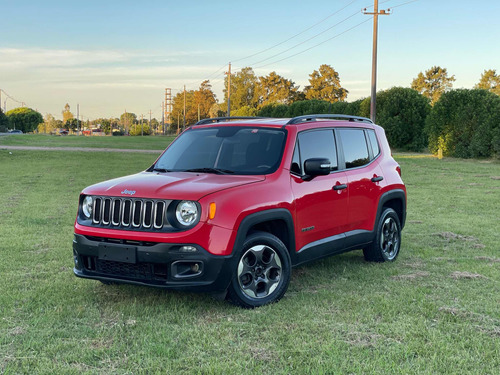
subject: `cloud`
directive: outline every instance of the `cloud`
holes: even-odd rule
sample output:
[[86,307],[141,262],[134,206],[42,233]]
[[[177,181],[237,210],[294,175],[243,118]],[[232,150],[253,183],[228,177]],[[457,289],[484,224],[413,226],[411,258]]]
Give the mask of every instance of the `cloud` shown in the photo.
[[0,69],[11,69],[16,70],[30,68],[46,68],[69,67],[112,65],[162,64],[174,62],[184,58],[198,56],[205,53],[204,51],[198,51],[167,53],[163,54],[140,51],[98,50],[84,50],[50,49],[34,48],[30,49],[10,48],[0,48]]

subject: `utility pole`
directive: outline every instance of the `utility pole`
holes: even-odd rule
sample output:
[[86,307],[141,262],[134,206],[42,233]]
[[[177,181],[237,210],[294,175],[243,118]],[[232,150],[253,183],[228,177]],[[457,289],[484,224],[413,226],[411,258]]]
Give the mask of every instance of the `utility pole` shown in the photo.
[[165,136],[165,117],[164,108],[165,102],[162,102],[162,123],[161,121],[162,131]]
[[378,15],[390,15],[389,10],[381,10],[379,13],[378,4],[378,0],[374,0],[374,12],[367,12],[365,8],[362,12],[366,15],[373,15],[373,21],[374,19],[373,28],[373,41],[372,60],[371,97],[370,111],[370,115],[371,121],[375,123],[376,115],[376,91],[377,69],[377,50],[378,28]]
[[163,131],[164,135],[166,134],[165,123],[168,123],[170,126],[172,122],[171,116],[172,110],[172,101],[171,88],[166,88],[165,91],[165,104],[164,115],[165,119]]
[[141,136],[143,136],[143,114],[141,114]]
[[228,80],[227,99],[228,105],[227,112],[227,117],[230,117],[230,104],[231,86],[231,63],[229,62],[228,72],[226,73],[228,76]]
[[177,135],[178,135],[180,131],[179,126],[180,128],[180,114],[178,111],[177,116]]
[[76,116],[77,124],[77,136],[79,132],[79,103],[77,103],[77,118]]
[[184,103],[183,120],[183,130],[185,129],[186,123],[186,87],[184,84]]
[[[152,112],[153,111],[149,110],[149,124],[150,132],[152,132],[152,127],[151,120]],[[154,136],[154,133],[153,134]]]

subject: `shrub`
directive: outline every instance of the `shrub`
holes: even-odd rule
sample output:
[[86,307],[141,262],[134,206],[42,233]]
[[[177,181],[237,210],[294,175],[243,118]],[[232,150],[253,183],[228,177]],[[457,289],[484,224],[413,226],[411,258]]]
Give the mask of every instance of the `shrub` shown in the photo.
[[25,133],[34,131],[43,120],[42,115],[38,112],[30,108],[24,107],[20,107],[14,109],[7,112],[6,115],[8,119],[10,128],[15,129],[21,130]]
[[[425,147],[427,138],[425,127],[425,121],[431,109],[428,99],[413,89],[400,87],[394,87],[387,90],[378,92],[376,98],[376,123],[384,128],[390,145],[395,148],[418,151]],[[364,117],[370,117],[370,97],[359,103],[360,115]]]
[[257,116],[258,109],[248,106],[244,106],[236,110],[231,113],[232,116]]
[[151,134],[151,130],[149,126],[150,125],[142,124],[144,125],[136,124],[130,128],[129,134],[132,136],[141,136],[142,134],[145,135],[149,135]]
[[427,130],[429,134],[429,150],[435,154],[440,147],[443,151],[443,155],[464,158],[500,156],[500,97],[486,90],[477,89],[471,90],[465,88],[444,93],[434,106],[427,120]]

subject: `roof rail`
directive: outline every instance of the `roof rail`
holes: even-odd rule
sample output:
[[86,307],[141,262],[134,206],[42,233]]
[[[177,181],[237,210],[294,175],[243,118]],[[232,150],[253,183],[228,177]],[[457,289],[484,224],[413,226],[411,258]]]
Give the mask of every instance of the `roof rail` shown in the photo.
[[241,116],[236,116],[232,117],[225,117],[207,118],[199,121],[194,125],[199,125],[206,124],[224,122],[228,122],[232,120],[240,120],[261,119],[266,117],[261,117]]
[[353,122],[361,122],[374,123],[370,119],[363,117],[355,116],[340,114],[313,114],[309,115],[298,116],[293,118],[288,121],[286,125],[298,124],[304,122],[315,121],[322,118],[327,119],[346,119]]

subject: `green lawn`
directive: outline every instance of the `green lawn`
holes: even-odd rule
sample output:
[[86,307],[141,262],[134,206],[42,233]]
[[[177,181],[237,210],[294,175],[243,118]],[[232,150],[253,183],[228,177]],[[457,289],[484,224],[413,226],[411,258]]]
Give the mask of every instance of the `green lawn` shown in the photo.
[[[281,302],[253,310],[243,310],[201,294],[174,292],[134,286],[107,286],[92,280],[77,279],[72,273],[72,235],[78,195],[82,188],[95,182],[145,169],[154,161],[155,155],[105,153],[0,151],[0,374],[112,374],[220,374],[260,373],[265,374],[333,374],[350,373],[383,374],[396,373],[497,374],[500,367],[500,238],[499,230],[500,163],[490,161],[438,159],[406,154],[397,155],[408,190],[408,221],[403,233],[402,251],[397,261],[390,264],[365,263],[360,250],[313,263],[294,270],[289,290]],[[139,141],[138,137],[121,139]]]
[[23,134],[21,135],[16,135],[0,136],[0,145],[25,146],[63,147],[77,147],[100,148],[146,149],[149,150],[163,150],[176,137],[170,136],[116,136],[112,137],[106,136],[77,136],[71,135],[65,136],[61,136],[41,134]]

